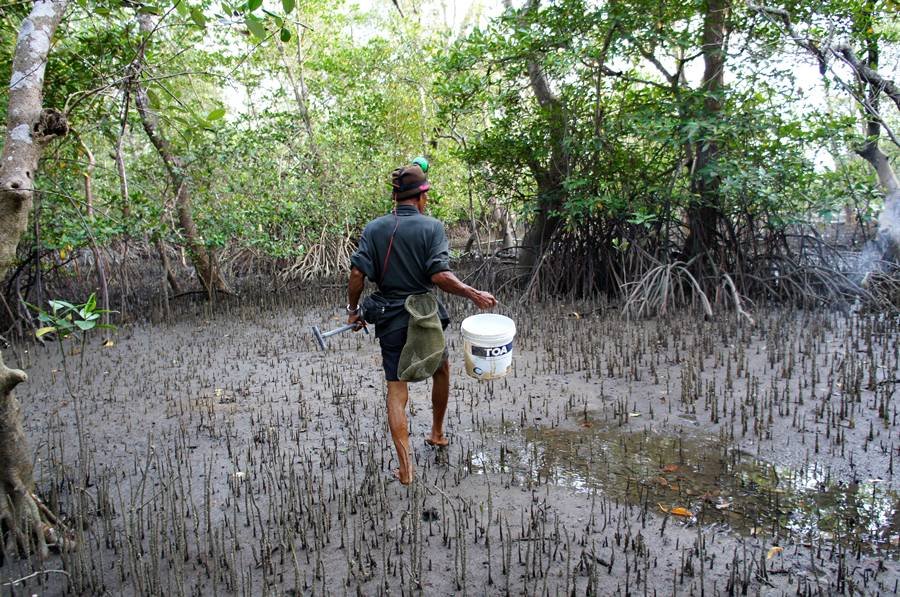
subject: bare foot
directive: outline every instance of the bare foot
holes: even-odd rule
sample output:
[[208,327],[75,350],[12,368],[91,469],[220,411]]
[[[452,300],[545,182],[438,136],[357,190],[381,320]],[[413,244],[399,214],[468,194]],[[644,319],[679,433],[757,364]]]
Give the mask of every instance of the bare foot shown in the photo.
[[425,443],[430,446],[437,447],[445,447],[449,445],[449,440],[442,434],[437,434],[433,432],[425,436]]
[[412,481],[413,476],[411,472],[409,472],[405,475],[401,474],[401,469],[396,469],[398,470],[393,471],[393,475],[401,484],[405,485],[409,485]]

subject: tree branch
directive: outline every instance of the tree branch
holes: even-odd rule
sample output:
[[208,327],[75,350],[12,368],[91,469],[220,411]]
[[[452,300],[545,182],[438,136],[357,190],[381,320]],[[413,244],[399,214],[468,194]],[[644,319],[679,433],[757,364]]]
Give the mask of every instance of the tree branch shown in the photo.
[[752,4],[748,4],[748,8],[763,15],[771,21],[779,21],[796,44],[811,53],[817,60],[820,72],[823,76],[831,69],[838,84],[860,104],[867,116],[881,125],[891,142],[900,147],[897,137],[872,103],[859,95],[853,87],[834,72],[829,62],[829,54],[839,59],[849,66],[860,80],[869,84],[876,92],[883,92],[900,108],[900,88],[892,81],[883,77],[875,70],[863,63],[849,46],[845,44],[819,46],[812,40],[799,34],[794,27],[788,12],[782,9]]
[[626,37],[642,56],[652,64],[672,86],[677,82],[677,76],[669,72],[652,52],[648,51],[641,46],[633,36],[627,35]]
[[779,8],[769,7],[748,3],[748,8],[752,11],[757,12],[765,16],[771,21],[779,20],[793,40],[798,45],[813,54],[819,63],[822,75],[826,72],[828,65],[827,53],[818,47],[813,41],[808,38],[801,36],[795,29],[787,11]]
[[842,60],[851,67],[859,78],[885,94],[892,100],[900,111],[900,88],[892,81],[883,77],[876,71],[863,63],[856,55],[852,48],[845,44],[839,44],[830,48],[831,52]]

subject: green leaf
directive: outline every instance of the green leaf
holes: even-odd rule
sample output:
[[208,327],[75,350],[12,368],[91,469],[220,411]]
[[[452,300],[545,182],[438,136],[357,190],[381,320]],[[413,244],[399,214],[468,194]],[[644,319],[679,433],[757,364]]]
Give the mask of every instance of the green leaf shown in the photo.
[[218,108],[213,110],[207,115],[206,120],[211,122],[219,119],[223,118],[227,111],[223,108]]
[[247,5],[248,12],[252,12],[256,10],[262,6],[263,0],[248,0]]
[[96,323],[93,321],[77,320],[73,323],[75,323],[77,327],[83,331],[87,331],[95,327]]
[[151,89],[147,89],[147,95],[150,105],[151,109],[158,110],[160,107],[160,103],[159,96]]
[[191,18],[197,26],[201,29],[205,29],[207,22],[206,18],[202,11],[198,7],[193,7],[190,11]]
[[70,311],[76,311],[77,309],[74,305],[68,302],[60,300],[49,300],[48,303],[54,310],[54,311],[64,309]]
[[261,41],[265,39],[267,35],[267,31],[262,23],[258,18],[248,15],[245,19],[245,24],[252,35]]
[[295,0],[282,0],[283,9],[285,13],[290,13],[294,10],[295,6]]
[[291,37],[291,31],[287,29],[283,28],[282,28],[280,32],[280,37],[281,41],[286,43],[290,41]]
[[35,332],[35,337],[39,338],[49,333],[57,332],[56,326],[47,326],[39,328]]

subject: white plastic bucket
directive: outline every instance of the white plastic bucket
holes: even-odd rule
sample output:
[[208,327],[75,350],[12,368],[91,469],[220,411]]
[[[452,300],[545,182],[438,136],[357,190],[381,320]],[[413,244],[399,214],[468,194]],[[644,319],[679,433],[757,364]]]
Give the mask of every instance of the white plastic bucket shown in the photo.
[[513,340],[516,333],[516,327],[513,319],[497,314],[478,314],[466,318],[461,325],[461,330],[464,341],[464,355],[467,375],[479,380],[488,380],[500,378],[506,375],[512,363],[513,351]]

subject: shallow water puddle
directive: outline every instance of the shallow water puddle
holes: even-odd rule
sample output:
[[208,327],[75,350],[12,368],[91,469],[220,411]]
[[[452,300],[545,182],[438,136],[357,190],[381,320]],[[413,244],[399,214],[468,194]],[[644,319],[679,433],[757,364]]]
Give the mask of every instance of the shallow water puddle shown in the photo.
[[834,543],[854,550],[900,554],[900,495],[879,478],[856,482],[834,478],[821,464],[792,469],[772,464],[733,449],[715,436],[676,436],[647,431],[610,430],[585,419],[578,430],[538,427],[500,432],[494,438],[500,443],[500,454],[472,453],[471,464],[473,471],[511,474],[521,483],[551,484],[585,492],[597,491],[600,495],[642,506],[661,515],[668,511],[674,518],[696,520],[703,524],[724,524],[740,534],[763,536],[777,540],[789,537],[803,544]]

